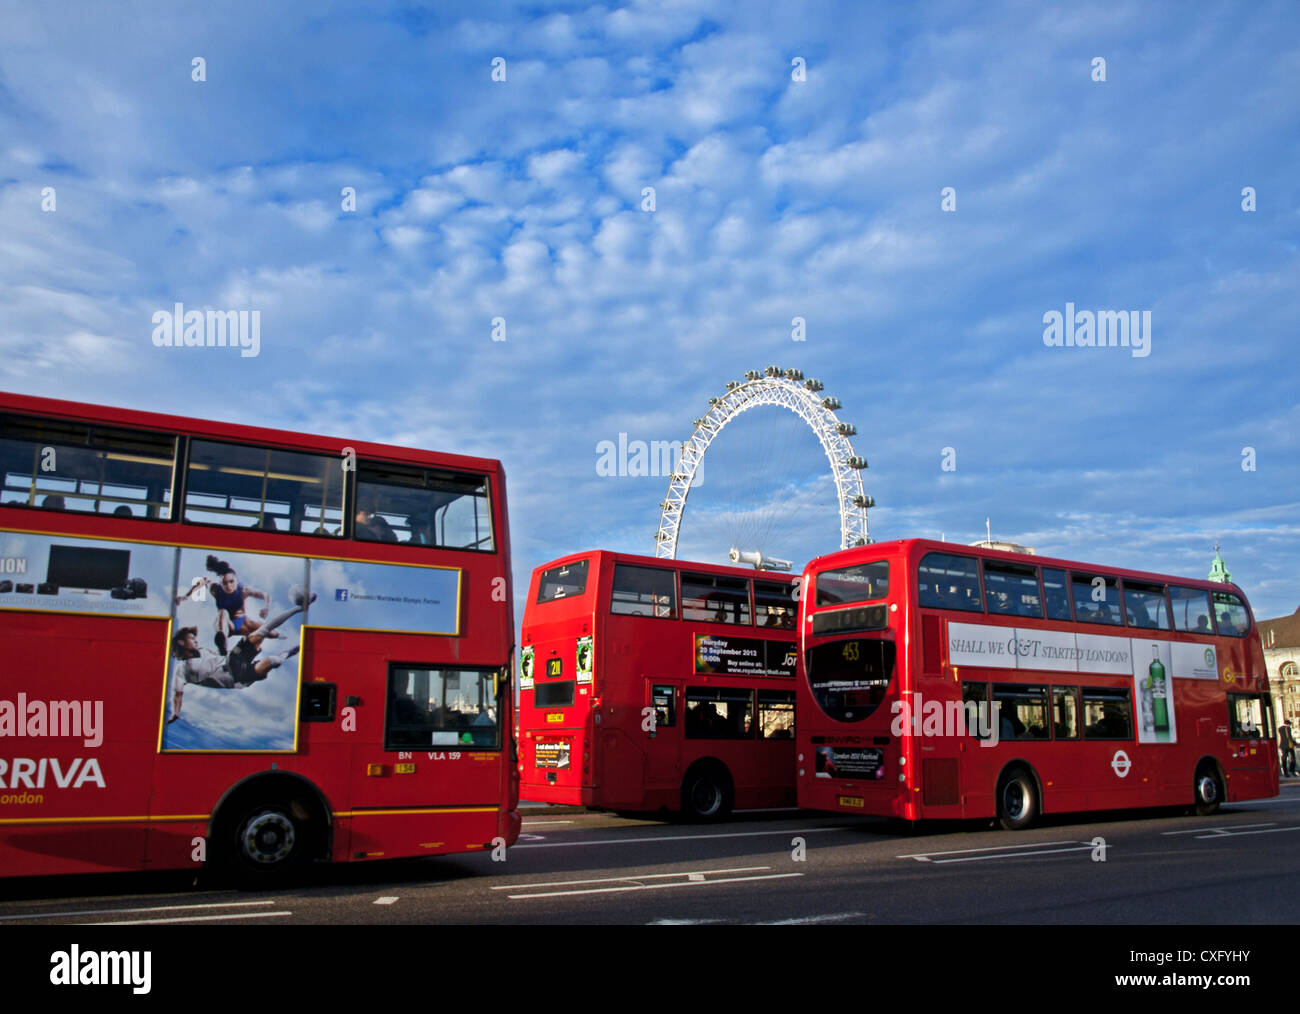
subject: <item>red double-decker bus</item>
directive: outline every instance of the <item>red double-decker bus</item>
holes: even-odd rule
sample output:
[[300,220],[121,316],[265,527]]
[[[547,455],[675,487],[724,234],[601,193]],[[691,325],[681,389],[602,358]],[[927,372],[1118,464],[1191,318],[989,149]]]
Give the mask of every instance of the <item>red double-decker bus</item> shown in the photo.
[[750,570],[592,550],[559,559],[534,570],[523,620],[520,679],[521,793],[524,799],[630,812],[681,811],[702,820],[721,819],[733,809],[793,806],[796,578]]
[[0,875],[218,866],[254,882],[310,863],[431,855],[513,844],[519,832],[510,684],[513,626],[504,474],[497,461],[6,394],[0,402]]
[[801,584],[798,756],[798,796],[801,807],[907,819],[996,817],[1010,830],[1028,826],[1040,813],[1183,805],[1211,813],[1222,802],[1273,796],[1278,792],[1278,761],[1261,643],[1245,597],[1238,587],[924,540],[907,540],[855,548],[815,559],[805,567]]

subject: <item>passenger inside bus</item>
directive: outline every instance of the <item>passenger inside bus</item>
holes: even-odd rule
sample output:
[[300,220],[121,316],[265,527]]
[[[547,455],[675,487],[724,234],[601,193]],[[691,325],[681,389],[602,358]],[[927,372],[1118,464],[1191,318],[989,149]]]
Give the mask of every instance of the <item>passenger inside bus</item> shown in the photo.
[[356,519],[356,534],[358,538],[369,541],[398,542],[397,537],[390,525],[381,515],[377,514],[371,509],[362,508],[357,510]]

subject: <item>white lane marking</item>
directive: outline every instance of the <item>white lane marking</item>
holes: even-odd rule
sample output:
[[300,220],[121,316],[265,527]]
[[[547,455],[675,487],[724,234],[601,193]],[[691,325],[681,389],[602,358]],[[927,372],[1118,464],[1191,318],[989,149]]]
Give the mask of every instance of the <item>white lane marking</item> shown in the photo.
[[[994,859],[1015,858],[1091,850],[1095,848],[1092,842],[1069,843],[1061,842],[1039,844],[1044,845],[1061,845],[1068,844],[1073,847],[1047,849],[1039,847],[1036,851],[1002,852],[992,852],[988,849],[974,849],[968,851],[984,853],[975,855],[962,855],[954,852],[910,855],[897,858],[912,858],[920,862],[928,862],[936,865],[972,861],[981,861]],[[953,858],[931,859],[929,855],[945,855],[954,856]],[[1033,846],[1009,846],[1008,848],[1029,848]]]
[[390,905],[396,903],[400,898],[396,896],[383,896],[376,899],[373,904],[378,905]]
[[719,923],[723,920],[713,919],[656,919],[646,925],[657,926],[701,925]]
[[[1162,836],[1170,836],[1190,834],[1200,835],[1204,832],[1213,831],[1224,833],[1228,833],[1226,829],[1220,826],[1215,826],[1211,827],[1203,827],[1173,831],[1162,832]],[[1267,822],[1263,823],[1232,825],[1236,828],[1252,828],[1271,827],[1276,826],[1276,822]]]
[[30,914],[0,916],[0,920],[7,921],[67,917],[171,911],[199,910],[211,908],[266,906],[276,904],[276,900],[264,900],[202,904],[179,905],[71,911],[54,911]]
[[797,812],[801,809],[796,806],[794,807],[760,808],[740,809],[736,809],[731,812],[738,814],[763,813]]
[[1016,845],[1005,845],[988,847],[906,854],[900,855],[896,858],[917,858],[950,855],[962,855],[981,852],[1004,852],[1010,849],[1025,849],[1059,845],[1074,845],[1079,843],[1074,840],[1067,840],[1063,841],[1043,842],[1035,842]]
[[514,849],[560,847],[581,847],[601,845],[643,843],[752,837],[771,835],[795,836],[821,832],[852,830],[851,826],[835,826],[814,828],[711,834],[663,836],[653,836],[636,838],[565,842],[548,842],[544,844],[516,845]]
[[1267,829],[1258,830],[1230,831],[1201,835],[1197,839],[1208,839],[1219,838],[1227,836],[1241,836],[1262,834],[1269,833],[1279,833],[1300,830],[1300,825],[1294,825],[1285,827],[1278,827]]
[[802,877],[803,873],[789,873],[785,874],[767,874],[754,876],[725,878],[715,880],[693,881],[681,881],[676,883],[642,884],[564,891],[510,895],[506,897],[516,900],[602,893],[617,893],[629,891],[652,890],[686,887],[695,887],[729,883]]
[[513,884],[492,886],[490,890],[509,890],[610,883],[622,883],[634,881],[680,877],[702,877],[714,874],[729,874],[758,872],[770,870],[769,866],[738,868],[704,871],[649,874],[636,874],[625,877],[613,877],[552,882]]
[[524,820],[521,824],[529,826],[537,826],[555,824],[571,824],[576,822],[573,820]]
[[179,923],[186,923],[235,919],[248,919],[289,916],[294,914],[288,910],[278,912],[264,912],[206,916],[201,916],[186,918],[150,919],[78,923],[73,925],[113,926],[124,925],[137,925]]
[[752,925],[780,926],[814,924],[866,917],[864,913],[854,912],[839,914],[786,919],[782,920],[761,922]]
[[688,880],[695,882],[702,881],[706,878],[704,874],[693,873],[688,875]]
[[1300,804],[1300,799],[1285,799],[1275,797],[1271,798],[1267,798],[1244,801],[1239,801],[1221,804],[1222,808],[1258,806],[1266,805],[1270,806],[1275,805],[1296,805]]

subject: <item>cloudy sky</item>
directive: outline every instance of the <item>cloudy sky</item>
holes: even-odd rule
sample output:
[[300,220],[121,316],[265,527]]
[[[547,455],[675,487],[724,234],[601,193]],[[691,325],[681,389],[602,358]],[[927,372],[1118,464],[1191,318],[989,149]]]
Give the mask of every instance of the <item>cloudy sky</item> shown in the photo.
[[[875,539],[924,535],[968,542],[991,532],[1064,558],[1204,577],[1216,542],[1262,618],[1292,612],[1300,602],[1297,326],[1300,319],[1300,9],[1291,4],[735,4],[721,2],[287,5],[231,4],[5,4],[0,63],[0,387],[9,390],[497,457],[508,469],[516,582],[550,558],[589,546],[652,553],[666,478],[597,474],[600,441],[683,441],[727,381],[774,363],[822,380],[858,433]],[[716,556],[766,514],[769,552],[801,562],[839,544],[825,457],[792,414],[751,411],[718,437],[683,522],[683,555]],[[192,308],[261,310],[261,354],[154,347],[152,314],[179,302]],[[1046,346],[1044,315],[1077,310],[1151,311],[1150,351]]]

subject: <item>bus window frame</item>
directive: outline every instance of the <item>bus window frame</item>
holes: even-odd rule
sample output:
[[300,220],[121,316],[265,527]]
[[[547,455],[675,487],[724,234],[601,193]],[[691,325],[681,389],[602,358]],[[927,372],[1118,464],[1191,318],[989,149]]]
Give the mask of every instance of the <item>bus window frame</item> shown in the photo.
[[[345,480],[347,495],[343,529],[349,541],[363,545],[384,545],[449,552],[471,552],[486,555],[497,555],[500,540],[495,510],[495,473],[413,464],[370,457],[356,458],[356,467],[352,472],[352,481]],[[359,538],[356,531],[357,502],[361,495],[361,469],[366,465],[424,472],[427,482],[427,473],[438,471],[449,472],[459,476],[481,478],[485,487],[486,515],[490,527],[489,536],[492,546],[487,549],[471,546],[452,546],[434,543],[419,543],[410,540],[389,542],[381,539]],[[372,513],[383,515],[382,509]],[[431,525],[437,526],[431,515]],[[451,507],[449,501],[443,511]]]
[[[198,437],[186,435],[185,440],[184,465],[181,478],[177,513],[182,525],[227,531],[298,537],[326,540],[335,545],[350,540],[349,518],[352,482],[348,478],[349,470],[343,468],[340,460],[343,507],[339,530],[336,534],[296,531],[291,527],[284,529],[264,529],[257,526],[226,525],[213,522],[195,521],[185,517],[190,489],[189,479],[192,452],[195,441],[265,451],[298,454],[332,460],[334,456],[323,452],[267,443],[245,443],[203,435]],[[267,501],[263,496],[261,517],[266,518],[265,505]],[[172,497],[177,500],[175,492]]]
[[[88,436],[103,430],[115,433],[170,437],[172,442],[171,467],[168,485],[161,490],[165,494],[170,494],[170,501],[162,501],[157,506],[166,506],[170,512],[168,517],[139,516],[134,514],[119,516],[111,512],[97,510],[87,511],[65,507],[59,508],[17,501],[0,501],[1,507],[88,518],[111,518],[115,521],[130,520],[166,524],[178,521],[179,488],[182,457],[188,454],[189,436],[176,431],[83,420],[71,417],[28,414],[24,412],[3,412],[0,417],[21,420],[33,426],[45,423],[85,427]],[[129,501],[114,497],[105,497],[102,492],[104,481],[99,479],[100,494],[73,492],[46,491],[42,493],[43,499],[53,495],[76,499],[111,500],[121,505],[138,505],[140,501]],[[76,451],[95,450],[88,446],[83,447],[51,440],[48,446]],[[4,489],[4,477],[0,476],[0,490]],[[34,486],[29,492],[30,497],[37,492]],[[145,500],[144,506],[153,506],[152,502]],[[75,481],[79,484],[87,479],[65,480]]]
[[[677,621],[681,619],[680,570],[676,567],[650,566],[638,563],[624,563],[615,559],[611,572],[609,596],[605,604],[607,615],[632,617],[640,619],[649,619]],[[652,601],[645,604],[651,608],[651,613],[632,611],[615,611],[614,606],[614,595],[618,589],[616,585],[619,567],[625,567],[641,570],[655,571],[672,575],[673,600],[670,604],[671,610],[667,615],[658,615],[656,611],[660,607],[660,603]],[[631,603],[638,605],[642,603]]]

